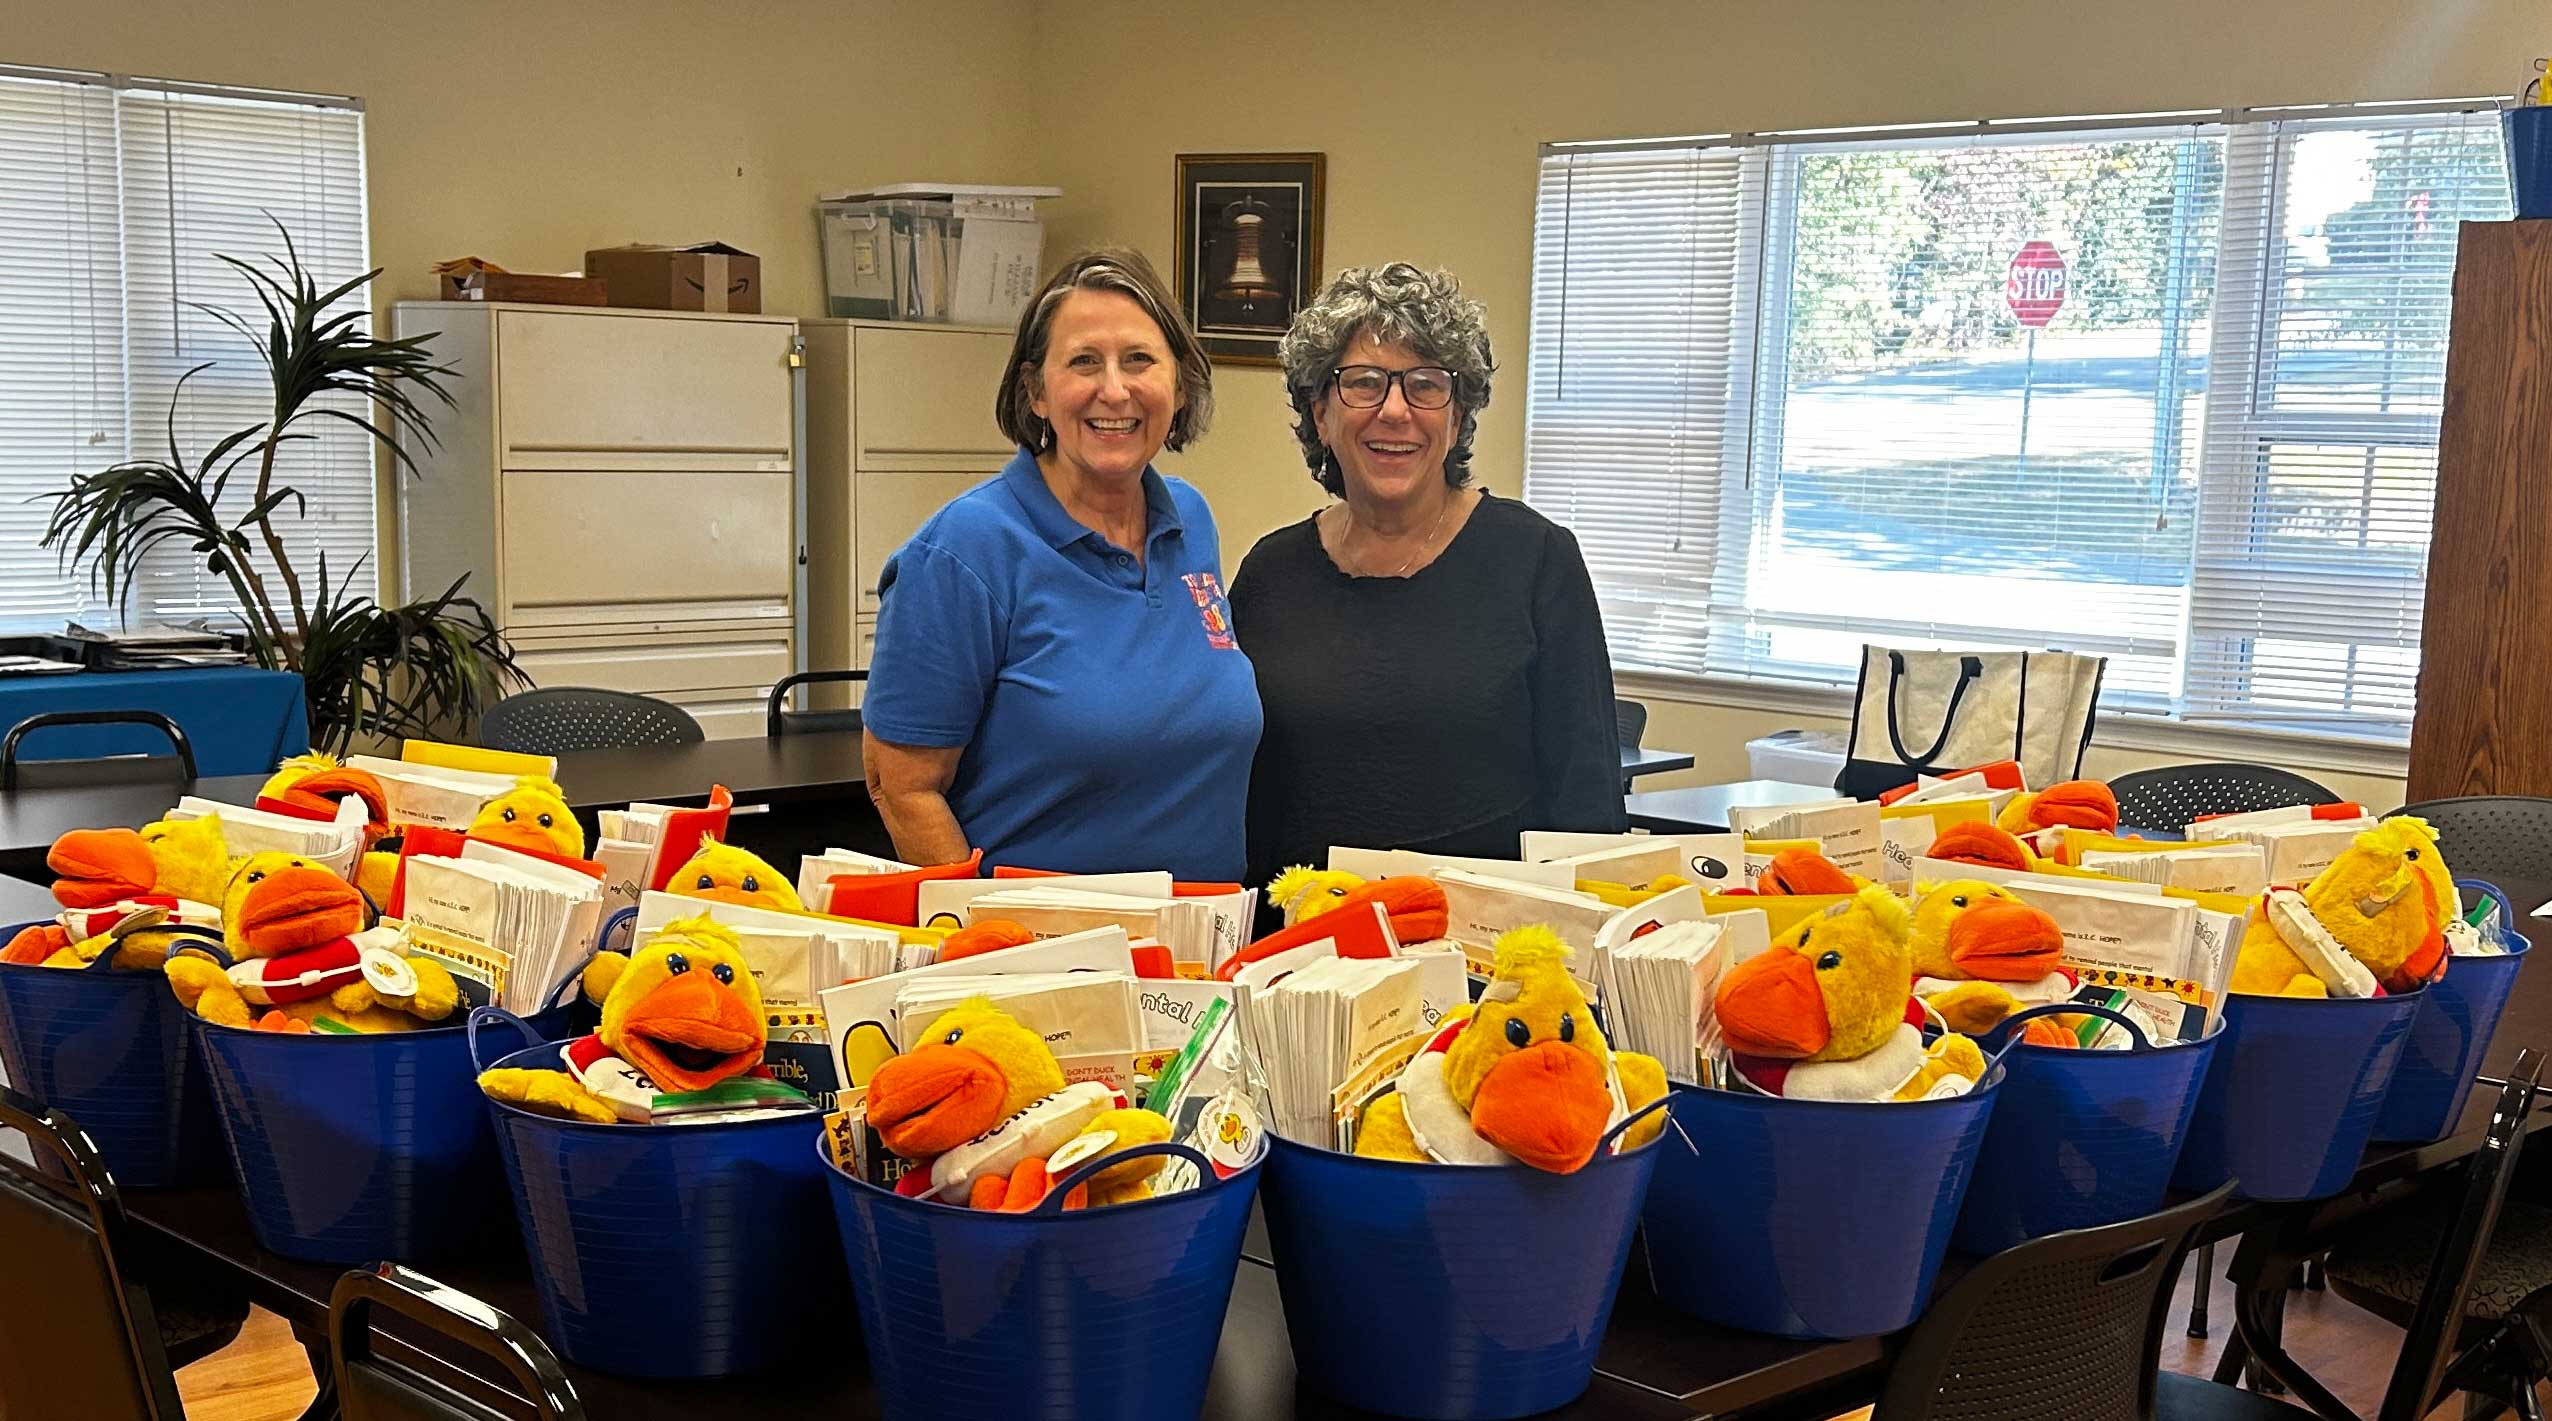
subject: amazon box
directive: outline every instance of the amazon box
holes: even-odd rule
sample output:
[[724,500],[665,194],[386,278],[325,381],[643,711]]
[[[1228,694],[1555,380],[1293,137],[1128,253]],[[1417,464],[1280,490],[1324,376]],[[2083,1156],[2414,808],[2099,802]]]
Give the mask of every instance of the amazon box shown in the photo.
[[757,314],[762,311],[762,285],[758,257],[718,241],[686,245],[632,245],[590,250],[585,255],[585,274],[605,280],[610,306],[631,308]]

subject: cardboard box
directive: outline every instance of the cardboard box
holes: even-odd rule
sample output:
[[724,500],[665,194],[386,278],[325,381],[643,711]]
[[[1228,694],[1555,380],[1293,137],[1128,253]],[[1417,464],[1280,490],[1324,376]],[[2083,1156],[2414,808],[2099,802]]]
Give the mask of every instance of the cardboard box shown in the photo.
[[475,301],[513,302],[595,307],[608,305],[606,283],[601,277],[491,272],[446,277],[443,281],[443,299]]
[[755,314],[762,311],[762,287],[758,257],[718,241],[678,246],[636,245],[590,250],[585,255],[585,274],[606,281],[610,305],[618,307]]

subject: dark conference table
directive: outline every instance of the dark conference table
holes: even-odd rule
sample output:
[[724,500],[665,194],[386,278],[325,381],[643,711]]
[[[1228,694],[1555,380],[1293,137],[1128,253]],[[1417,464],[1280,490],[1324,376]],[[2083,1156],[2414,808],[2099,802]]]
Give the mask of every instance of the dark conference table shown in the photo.
[[[875,821],[864,788],[860,734],[834,733],[718,740],[683,746],[577,751],[559,757],[559,781],[573,807],[590,822],[594,811],[639,802],[693,804],[704,803],[713,784],[726,784],[740,805],[849,806],[854,819]],[[0,875],[49,883],[42,860],[55,838],[72,829],[146,824],[168,810],[183,793],[240,805],[252,804],[265,775],[234,775],[183,781],[21,791],[0,796]]]
[[[1718,1327],[1687,1318],[1656,1298],[1634,1250],[1588,1394],[1552,1415],[1584,1421],[1643,1421],[1700,1416],[1768,1421],[1818,1421],[1873,1399],[1902,1336],[1825,1342],[1794,1341]],[[839,1317],[839,1345],[815,1347],[794,1363],[761,1375],[708,1381],[642,1381],[567,1368],[591,1415],[621,1421],[717,1421],[774,1416],[875,1417],[878,1406],[857,1344],[857,1317],[846,1304]],[[212,1265],[304,1336],[324,1336],[328,1294],[343,1269],[282,1259],[257,1247],[235,1189],[225,1182],[125,1193],[126,1208],[140,1225]],[[1363,1414],[1298,1394],[1276,1280],[1255,1221],[1237,1276],[1203,1415],[1210,1418],[1341,1418]],[[525,1259],[510,1222],[492,1222],[479,1256],[424,1262],[419,1271],[515,1315],[538,1331],[541,1321]],[[2456,1135],[2436,1145],[2371,1149],[2346,1194],[2356,1194],[2461,1165],[2478,1147],[2491,1095],[2476,1091]],[[394,1354],[450,1385],[501,1403],[507,1383],[494,1360],[410,1331],[396,1319],[382,1323],[392,1338],[412,1343]],[[2221,1241],[2320,1205],[2235,1203],[2201,1228],[2199,1241]],[[1953,1253],[1942,1267],[1941,1287],[1961,1276],[1970,1261]],[[2552,1111],[2538,1111],[2528,1135],[2552,1125]],[[831,1234],[807,1246],[835,1248]]]
[[1627,796],[1625,802],[1629,824],[1658,833],[1726,831],[1731,808],[1813,803],[1838,797],[1831,785],[1812,785],[1774,780],[1755,779],[1731,783],[1639,792]]

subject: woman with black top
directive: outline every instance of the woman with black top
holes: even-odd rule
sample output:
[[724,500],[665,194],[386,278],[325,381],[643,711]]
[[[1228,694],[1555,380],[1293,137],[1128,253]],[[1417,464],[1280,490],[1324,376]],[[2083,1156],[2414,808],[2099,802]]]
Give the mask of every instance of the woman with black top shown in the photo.
[[1479,411],[1488,403],[1493,366],[1483,309],[1446,274],[1400,264],[1342,271],[1295,319],[1279,351],[1304,453],[1318,483],[1340,501],[1257,542],[1229,589],[1236,634],[1254,665],[1266,718],[1247,809],[1250,882],[1262,882],[1292,864],[1321,865],[1331,844],[1515,858],[1523,829],[1618,831],[1624,824],[1609,658],[1592,585],[1573,535],[1526,506],[1471,486],[1469,464]]

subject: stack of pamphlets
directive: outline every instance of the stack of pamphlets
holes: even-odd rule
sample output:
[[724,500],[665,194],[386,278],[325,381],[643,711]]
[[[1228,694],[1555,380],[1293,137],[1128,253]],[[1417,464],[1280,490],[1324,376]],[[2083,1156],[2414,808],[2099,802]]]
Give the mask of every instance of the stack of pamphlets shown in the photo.
[[1351,1131],[1362,1093],[1346,1090],[1356,1078],[1380,1076],[1377,1061],[1396,1044],[1407,1043],[1412,1051],[1425,1035],[1419,965],[1416,959],[1354,959],[1329,957],[1292,972],[1265,989],[1248,992],[1243,1008],[1250,1040],[1267,1077],[1271,1129],[1288,1139],[1323,1148],[1341,1148],[1342,1132]]

